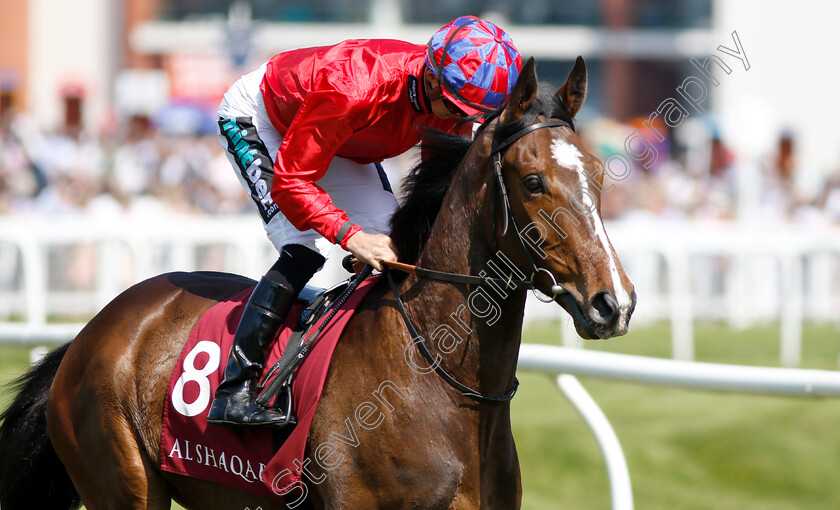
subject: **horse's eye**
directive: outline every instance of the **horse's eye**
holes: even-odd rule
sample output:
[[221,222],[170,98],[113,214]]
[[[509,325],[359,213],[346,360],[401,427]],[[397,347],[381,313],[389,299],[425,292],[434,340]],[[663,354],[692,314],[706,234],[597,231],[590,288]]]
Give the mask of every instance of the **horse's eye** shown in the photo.
[[544,192],[544,187],[541,178],[537,174],[532,174],[527,176],[523,179],[523,183],[527,190],[532,193],[540,193]]

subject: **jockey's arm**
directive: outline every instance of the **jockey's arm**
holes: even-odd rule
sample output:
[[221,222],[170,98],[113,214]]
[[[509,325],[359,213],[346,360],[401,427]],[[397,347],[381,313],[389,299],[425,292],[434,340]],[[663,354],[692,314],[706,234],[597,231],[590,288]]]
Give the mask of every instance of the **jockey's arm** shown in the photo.
[[334,205],[329,195],[316,183],[326,172],[337,151],[353,133],[354,106],[351,99],[337,94],[316,94],[311,96],[289,128],[279,149],[275,163],[271,194],[284,216],[299,230],[313,229],[333,243],[338,243],[363,262],[371,265],[378,270],[382,269],[381,260],[398,260],[389,235],[364,233],[359,226],[350,224],[342,231],[349,219],[346,213]]

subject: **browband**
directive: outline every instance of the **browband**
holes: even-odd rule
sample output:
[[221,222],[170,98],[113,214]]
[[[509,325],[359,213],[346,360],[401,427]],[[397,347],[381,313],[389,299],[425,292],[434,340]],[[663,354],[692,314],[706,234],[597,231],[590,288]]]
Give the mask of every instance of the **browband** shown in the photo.
[[574,126],[565,121],[559,120],[550,120],[547,121],[531,125],[515,133],[503,141],[494,144],[491,150],[491,153],[499,153],[501,152],[512,144],[517,140],[527,134],[540,128],[551,127],[566,126],[575,131]]

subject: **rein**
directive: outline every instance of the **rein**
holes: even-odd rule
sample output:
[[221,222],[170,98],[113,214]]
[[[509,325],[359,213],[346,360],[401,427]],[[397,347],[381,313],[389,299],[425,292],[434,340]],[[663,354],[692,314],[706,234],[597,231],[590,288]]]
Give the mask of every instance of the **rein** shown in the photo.
[[507,289],[511,286],[517,287],[521,285],[527,289],[534,289],[533,280],[527,280],[513,279],[512,275],[507,279],[482,276],[468,275],[438,271],[393,261],[382,261],[382,264],[391,269],[405,273],[412,274],[424,279],[469,285],[484,286],[499,286]]
[[420,341],[414,341],[423,356],[428,362],[432,364],[433,370],[450,385],[462,392],[462,395],[483,403],[498,404],[506,402],[511,400],[517,391],[520,382],[515,377],[513,387],[505,395],[498,397],[487,395],[472,389],[457,380],[444,370],[434,358],[430,352],[408,316],[399,293],[399,291],[392,275],[392,271],[385,271],[390,288],[394,294],[398,310],[399,310],[413,339],[420,339]]
[[[472,389],[457,380],[442,368],[428,349],[413,324],[405,309],[391,270],[396,270],[417,276],[421,278],[460,284],[483,286],[494,285],[504,285],[506,289],[511,285],[521,285],[530,290],[535,290],[533,281],[539,272],[546,272],[553,282],[551,290],[554,295],[547,301],[535,293],[536,297],[544,302],[552,302],[557,295],[567,291],[558,284],[552,273],[545,269],[537,266],[521,235],[515,221],[502,174],[501,153],[525,135],[542,128],[563,126],[570,127],[574,132],[574,127],[567,122],[560,120],[551,120],[531,125],[518,131],[504,140],[493,144],[491,151],[494,163],[494,171],[498,190],[505,208],[504,224],[502,235],[506,235],[509,222],[513,225],[518,242],[527,257],[532,269],[530,280],[520,280],[506,279],[443,272],[391,261],[382,262],[389,270],[385,271],[390,288],[394,295],[398,309],[413,339],[421,339],[414,341],[423,357],[431,364],[435,372],[450,385],[462,392],[462,395],[483,403],[498,404],[510,401],[514,397],[519,385],[518,378],[514,378],[513,387],[502,396],[491,396]],[[493,214],[493,232],[495,232],[495,214]]]

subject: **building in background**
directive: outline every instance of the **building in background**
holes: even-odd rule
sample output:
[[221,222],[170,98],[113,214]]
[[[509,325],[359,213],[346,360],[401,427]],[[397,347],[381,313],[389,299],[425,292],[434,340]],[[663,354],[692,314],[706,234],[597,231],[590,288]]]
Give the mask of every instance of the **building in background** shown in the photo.
[[[834,127],[840,108],[833,95],[840,71],[826,56],[840,45],[840,32],[832,26],[840,7],[815,0],[802,0],[795,5],[774,0],[190,0],[3,0],[0,4],[0,219],[29,227],[27,214],[51,220],[84,214],[81,231],[96,231],[113,218],[134,217],[140,225],[155,228],[183,215],[233,215],[250,207],[215,137],[215,109],[223,93],[235,79],[280,51],[362,37],[403,39],[423,44],[438,27],[462,13],[486,17],[507,29],[524,55],[537,57],[540,78],[560,85],[578,54],[585,57],[590,77],[587,105],[580,114],[580,131],[597,155],[629,154],[645,139],[630,136],[637,128],[664,165],[654,166],[636,160],[631,178],[616,183],[615,192],[601,199],[603,217],[634,229],[624,246],[633,246],[651,232],[675,231],[671,239],[691,239],[698,223],[773,232],[786,223],[800,233],[824,223],[840,226],[840,131]],[[712,318],[772,317],[781,302],[777,291],[796,278],[782,277],[770,260],[748,263],[744,256],[732,262],[713,254],[691,266],[695,310]],[[48,261],[58,290],[91,287],[96,266],[104,274],[109,266],[92,263],[90,246],[52,247]],[[688,119],[657,143],[644,123],[692,77],[702,85],[703,104],[685,109]],[[836,317],[838,261],[830,258],[809,262],[806,289],[817,290],[804,308],[820,317]],[[640,295],[656,295],[664,285],[659,258],[638,259],[632,273]],[[0,242],[0,290],[23,285],[17,246]],[[222,269],[215,261],[225,258],[223,251],[202,249],[194,265],[178,249],[160,258],[173,264],[162,269]],[[665,316],[673,299],[663,294],[662,300],[646,300],[650,316]],[[711,77],[697,69],[711,54],[723,58],[729,71],[711,63]],[[79,299],[68,293],[64,313],[78,313]],[[26,113],[17,131],[7,128],[14,112]],[[737,32],[744,59],[732,57]],[[385,168],[405,170],[405,163],[388,161]],[[5,303],[21,303],[20,294],[11,294]],[[270,261],[252,264],[260,272]],[[11,315],[22,308],[0,307]],[[109,298],[112,287],[96,296]]]
[[218,0],[6,0],[0,22],[0,93],[4,110],[13,106],[32,112],[44,128],[56,129],[80,123],[94,131],[105,129],[125,114],[179,104],[212,105],[236,76],[278,52],[295,47],[327,44],[351,37],[391,37],[423,43],[436,28],[462,13],[472,13],[500,22],[514,35],[521,52],[538,57],[541,77],[560,83],[576,55],[586,56],[592,78],[591,111],[623,120],[650,110],[685,69],[687,57],[702,54],[711,44],[712,0],[668,2],[639,0],[569,1],[529,0],[514,2],[459,1],[401,2],[397,0],[226,1]]
[[223,91],[240,75],[278,52],[296,47],[328,44],[352,37],[390,37],[424,43],[434,30],[457,15],[472,13],[495,21],[509,30],[523,54],[537,57],[540,78],[560,84],[576,55],[585,56],[590,74],[590,93],[582,121],[602,116],[622,122],[645,119],[690,76],[698,74],[689,59],[704,60],[721,46],[733,48],[732,32],[738,31],[752,67],[737,69],[717,87],[709,86],[709,97],[702,113],[714,136],[722,137],[741,156],[756,162],[774,149],[781,132],[795,133],[801,185],[816,188],[822,176],[838,167],[840,138],[830,121],[840,113],[831,96],[840,71],[823,60],[824,51],[840,46],[840,31],[834,30],[832,8],[813,0],[802,0],[795,9],[780,0],[763,1],[707,0],[528,0],[508,1],[466,0],[282,0],[4,0],[0,18],[0,113],[16,109],[30,112],[43,130],[86,130],[94,135],[112,130],[132,117],[149,118],[171,130],[212,130],[212,114]]

